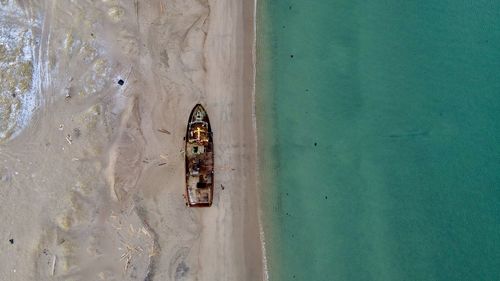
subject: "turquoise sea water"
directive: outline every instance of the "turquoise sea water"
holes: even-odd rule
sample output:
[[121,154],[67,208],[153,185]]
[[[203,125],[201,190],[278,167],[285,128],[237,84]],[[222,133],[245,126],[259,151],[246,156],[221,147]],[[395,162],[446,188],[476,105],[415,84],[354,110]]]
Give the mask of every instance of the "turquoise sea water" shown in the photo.
[[262,198],[270,276],[271,281],[293,280],[500,280],[500,1],[480,1],[432,0],[410,1],[393,0],[365,1],[339,0],[258,0],[258,40],[257,107],[263,183]]

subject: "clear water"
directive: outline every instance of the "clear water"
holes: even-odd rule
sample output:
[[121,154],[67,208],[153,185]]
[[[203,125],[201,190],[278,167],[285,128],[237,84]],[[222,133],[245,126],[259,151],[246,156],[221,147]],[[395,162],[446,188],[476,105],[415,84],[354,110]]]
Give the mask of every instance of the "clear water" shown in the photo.
[[287,1],[259,0],[258,19],[258,120],[260,139],[266,242],[271,280],[500,280],[500,1],[415,1],[291,0]]

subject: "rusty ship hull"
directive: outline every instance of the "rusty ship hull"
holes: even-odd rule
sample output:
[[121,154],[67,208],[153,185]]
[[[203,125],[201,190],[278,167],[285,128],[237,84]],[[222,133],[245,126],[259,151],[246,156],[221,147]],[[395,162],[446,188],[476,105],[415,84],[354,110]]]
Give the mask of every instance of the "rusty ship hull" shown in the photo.
[[213,142],[212,133],[209,120],[208,115],[202,105],[198,104],[193,108],[189,117],[185,139],[185,161],[186,181],[185,198],[187,207],[208,207],[212,206],[214,185],[214,163]]

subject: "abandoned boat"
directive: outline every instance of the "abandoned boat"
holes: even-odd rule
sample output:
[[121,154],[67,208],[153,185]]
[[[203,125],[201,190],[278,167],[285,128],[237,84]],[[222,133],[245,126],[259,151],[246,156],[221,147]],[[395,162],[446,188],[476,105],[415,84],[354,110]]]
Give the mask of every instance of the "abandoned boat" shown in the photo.
[[190,115],[187,128],[187,132],[185,138],[185,159],[186,181],[186,191],[185,193],[186,205],[190,207],[210,207],[213,199],[214,175],[214,161],[212,133],[208,116],[202,105],[197,104],[193,109]]

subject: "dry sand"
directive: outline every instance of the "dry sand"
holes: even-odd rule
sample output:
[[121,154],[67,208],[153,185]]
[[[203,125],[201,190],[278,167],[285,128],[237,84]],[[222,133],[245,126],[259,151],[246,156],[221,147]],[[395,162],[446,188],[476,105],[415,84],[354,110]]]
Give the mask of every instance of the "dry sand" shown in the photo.
[[[116,0],[30,1],[0,0],[0,244],[0,280],[21,281],[70,280],[263,280],[262,256],[259,229],[255,167],[256,157],[253,87],[254,2],[249,0],[182,0],[120,1]],[[216,176],[215,204],[209,209],[192,209],[185,207],[183,198],[184,178],[183,138],[189,113],[196,103],[202,103],[208,111],[214,133]]]

